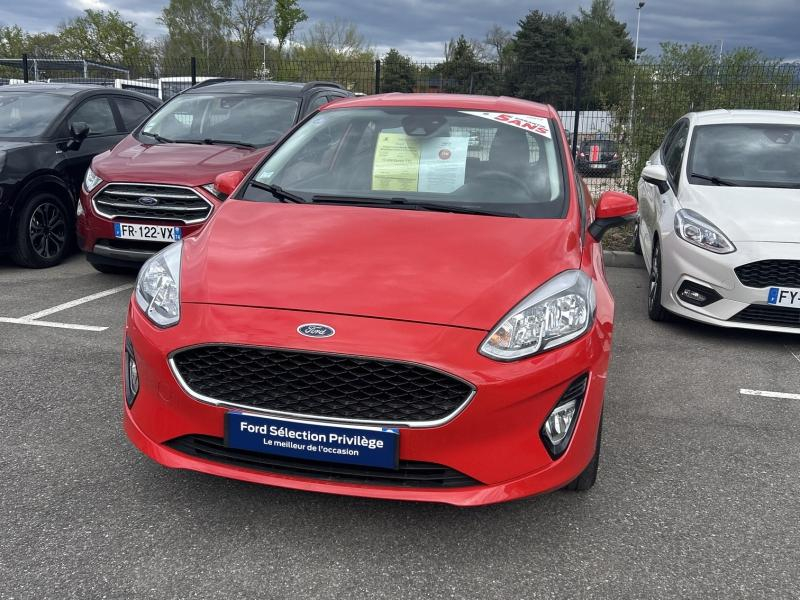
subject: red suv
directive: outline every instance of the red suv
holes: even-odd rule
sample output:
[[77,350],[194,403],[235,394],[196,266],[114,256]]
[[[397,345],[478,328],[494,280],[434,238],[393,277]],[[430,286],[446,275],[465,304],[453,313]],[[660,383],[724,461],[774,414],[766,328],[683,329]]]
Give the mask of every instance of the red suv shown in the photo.
[[226,196],[213,185],[215,177],[223,172],[250,170],[295,123],[328,102],[353,95],[336,84],[323,82],[289,83],[254,81],[211,80],[200,84],[174,97],[113,149],[96,157],[86,173],[81,190],[77,224],[79,245],[87,254],[88,261],[100,272],[112,272],[131,267],[135,268],[166,245],[200,229]]

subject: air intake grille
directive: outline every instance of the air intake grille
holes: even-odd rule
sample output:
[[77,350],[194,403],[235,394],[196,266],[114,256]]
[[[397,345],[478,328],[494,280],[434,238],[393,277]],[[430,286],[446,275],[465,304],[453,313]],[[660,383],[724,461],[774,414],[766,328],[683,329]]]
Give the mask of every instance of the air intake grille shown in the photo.
[[760,288],[773,286],[780,287],[789,287],[800,288],[800,261],[794,260],[779,260],[766,260],[750,263],[736,268],[735,271],[742,284],[748,287]]
[[190,392],[219,402],[283,413],[370,422],[393,423],[428,422],[441,420],[450,416],[466,402],[473,390],[467,383],[450,375],[414,364],[349,356],[240,346],[213,345],[181,350],[173,356],[174,366]]
[[223,439],[208,436],[192,435],[170,440],[166,445],[185,454],[210,461],[277,474],[325,480],[335,482],[420,488],[455,488],[481,485],[479,482],[453,469],[438,464],[400,460],[398,470],[388,470],[376,468],[313,461],[268,455],[225,447]]
[[732,318],[731,320],[741,322],[774,326],[800,327],[800,309],[795,308],[778,306],[753,304],[747,307]]
[[95,210],[100,214],[109,218],[127,217],[139,219],[175,222],[187,224],[201,222],[208,218],[213,208],[211,203],[190,188],[184,187],[143,184],[109,184],[94,196],[93,203]]

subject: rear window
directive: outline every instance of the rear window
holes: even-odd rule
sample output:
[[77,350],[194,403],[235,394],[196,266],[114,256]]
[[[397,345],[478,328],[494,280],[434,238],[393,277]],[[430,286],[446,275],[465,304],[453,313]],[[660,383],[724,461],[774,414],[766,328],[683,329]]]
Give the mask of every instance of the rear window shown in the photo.
[[[368,200],[401,203],[436,203],[457,208],[499,212],[529,218],[558,218],[566,212],[562,165],[552,122],[540,117],[479,111],[398,107],[394,108],[352,108],[323,111],[306,123],[270,157],[254,176],[257,183],[279,186],[311,202],[318,196],[328,201],[332,197],[356,203]],[[251,185],[246,192],[249,199],[274,200],[268,194],[259,192]]]
[[616,145],[613,141],[609,140],[592,140],[583,142],[581,149],[585,152],[589,152],[593,147],[597,147],[601,152],[616,152]]

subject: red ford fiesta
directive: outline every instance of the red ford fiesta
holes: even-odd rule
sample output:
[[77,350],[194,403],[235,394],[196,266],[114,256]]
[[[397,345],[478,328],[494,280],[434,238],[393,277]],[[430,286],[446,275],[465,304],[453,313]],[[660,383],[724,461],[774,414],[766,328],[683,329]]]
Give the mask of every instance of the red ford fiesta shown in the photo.
[[606,230],[636,216],[636,199],[619,193],[605,192],[595,209],[569,155],[568,145],[554,108],[520,100],[471,96],[391,94],[340,101],[304,120],[247,178],[237,171],[218,176],[216,187],[231,194],[201,233],[170,246],[143,265],[129,309],[123,360],[126,432],[139,449],[163,465],[282,487],[362,496],[475,505],[497,502],[562,488],[588,490],[597,478],[604,390],[611,346],[614,305],[604,274],[600,240]]

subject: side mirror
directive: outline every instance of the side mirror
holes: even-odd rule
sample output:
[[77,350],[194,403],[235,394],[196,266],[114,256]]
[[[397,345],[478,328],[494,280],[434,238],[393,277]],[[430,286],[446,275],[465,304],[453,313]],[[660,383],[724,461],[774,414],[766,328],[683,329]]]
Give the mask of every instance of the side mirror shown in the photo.
[[225,195],[226,197],[230,196],[244,179],[245,173],[241,171],[229,171],[217,175],[214,182],[214,185],[220,193]]
[[662,165],[646,165],[642,171],[641,176],[642,180],[646,182],[657,186],[661,194],[665,193],[669,190],[668,179],[668,174],[665,167]]
[[612,228],[621,226],[637,217],[638,211],[638,201],[632,196],[620,192],[608,191],[601,195],[595,211],[595,221],[591,223],[588,229],[593,238],[599,242],[607,231]]
[[75,150],[79,149],[82,143],[90,133],[90,128],[88,124],[84,122],[74,122],[70,124],[70,141],[67,143],[66,150]]

